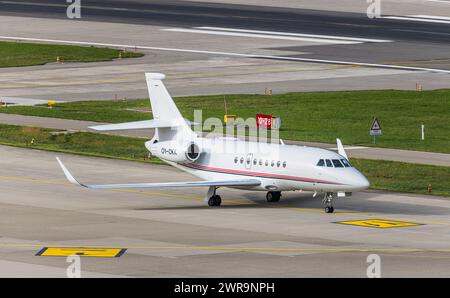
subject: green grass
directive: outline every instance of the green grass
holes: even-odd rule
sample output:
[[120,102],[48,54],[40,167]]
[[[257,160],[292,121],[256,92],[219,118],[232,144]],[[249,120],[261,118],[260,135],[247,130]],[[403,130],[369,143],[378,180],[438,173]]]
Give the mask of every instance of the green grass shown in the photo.
[[[448,90],[422,91],[396,91],[392,90],[376,91],[312,92],[283,94],[270,96],[258,95],[227,95],[228,114],[237,114],[241,118],[255,117],[255,113],[270,113],[282,117],[281,137],[286,139],[335,143],[335,138],[340,137],[345,144],[373,146],[373,138],[369,134],[369,129],[374,117],[379,117],[384,134],[378,138],[376,147],[384,147],[450,153],[450,89]],[[44,107],[10,107],[6,109],[0,108],[0,112],[18,114],[116,123],[121,122],[143,120],[151,118],[151,114],[127,110],[143,108],[149,110],[149,101],[145,99],[128,101],[99,101],[60,103],[57,108],[51,109]],[[194,96],[177,98],[176,102],[185,118],[193,119],[193,109],[203,109],[203,119],[210,117],[224,118],[223,95],[216,96]],[[426,139],[421,141],[421,123],[425,123]]]
[[89,47],[65,45],[54,45],[16,42],[0,42],[0,67],[9,67],[24,66],[41,65],[52,62],[56,62],[58,56],[66,62],[89,62],[110,61],[119,57],[119,53],[122,52],[122,58],[130,58],[143,56],[143,54],[118,50],[114,49],[106,48]]
[[[144,139],[80,132],[65,136],[64,135],[53,137],[49,133],[55,130],[42,128],[5,125],[0,125],[0,144],[21,147],[94,156],[159,163],[163,163],[158,158],[147,159],[148,153],[144,146]],[[371,183],[371,188],[375,189],[427,194],[428,184],[432,184],[432,194],[450,197],[450,167],[419,165],[388,161],[379,161],[359,159],[352,159],[353,165],[363,172],[368,178]]]
[[368,179],[371,183],[371,189],[386,190],[393,191],[425,194],[429,194],[427,185],[431,184],[432,190],[431,194],[435,195],[450,196],[450,167],[412,164],[393,161],[386,161],[359,159],[351,159],[352,165],[361,171]]
[[0,144],[26,148],[40,149],[45,150],[103,157],[146,161],[148,160],[148,152],[144,146],[144,139],[83,132],[77,132],[73,134],[65,135],[53,136],[49,133],[56,131],[53,129],[21,126],[5,125],[0,124]]

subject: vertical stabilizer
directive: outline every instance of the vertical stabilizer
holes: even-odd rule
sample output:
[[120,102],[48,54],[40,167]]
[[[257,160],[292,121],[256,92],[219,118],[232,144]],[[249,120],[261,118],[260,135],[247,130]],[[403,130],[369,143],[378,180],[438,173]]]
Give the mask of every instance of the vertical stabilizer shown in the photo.
[[184,134],[184,136],[188,136],[192,135],[192,131],[186,121],[182,116],[175,104],[172,98],[168,92],[162,81],[165,77],[165,75],[160,73],[146,73],[146,78],[150,100],[152,113],[154,119],[166,122],[171,124],[172,128],[160,128],[156,129],[155,135],[157,135],[159,140],[165,140],[174,138],[180,132]]

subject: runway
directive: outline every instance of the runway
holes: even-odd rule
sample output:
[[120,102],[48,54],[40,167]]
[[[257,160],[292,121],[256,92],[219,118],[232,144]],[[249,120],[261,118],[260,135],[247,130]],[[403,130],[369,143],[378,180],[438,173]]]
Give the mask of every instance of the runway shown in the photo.
[[[112,190],[92,191],[75,187],[66,182],[54,158],[55,153],[0,146],[0,276],[52,276],[63,277],[68,264],[65,257],[35,256],[43,247],[60,246],[107,247],[127,248],[126,252],[119,258],[84,257],[81,264],[82,276],[213,277],[366,277],[367,256],[373,252],[381,256],[382,277],[450,276],[450,200],[438,197],[373,191],[362,192],[336,202],[336,213],[330,215],[323,212],[320,200],[307,193],[285,193],[278,204],[266,204],[264,193],[218,189],[225,203],[219,208],[207,207],[203,201],[205,189],[151,191],[143,190],[124,191]],[[183,181],[197,179],[170,167],[132,162],[58,154],[79,180],[93,183]],[[347,225],[338,222],[357,220],[384,220],[410,223],[414,226],[383,228]]]
[[[1,1],[0,36],[2,40],[34,40],[101,45],[131,49],[135,47],[146,54],[144,58],[101,63],[79,64],[54,64],[16,69],[2,69],[0,76],[0,96],[40,99],[78,100],[147,97],[142,75],[146,70],[167,73],[167,84],[173,95],[190,95],[232,93],[263,93],[266,87],[276,92],[307,91],[385,89],[415,89],[418,83],[425,89],[448,88],[450,65],[448,51],[450,39],[450,24],[445,23],[450,16],[450,8],[439,3],[408,6],[406,13],[416,16],[414,20],[402,19],[399,9],[384,8],[383,13],[395,13],[396,19],[389,18],[368,19],[364,8],[349,0],[347,7],[358,7],[350,12],[332,11],[333,7],[321,1],[314,5],[302,3],[293,8],[287,0],[276,3],[281,7],[233,4],[180,1],[83,1],[82,20],[68,20],[65,13],[66,5],[56,0],[40,1]],[[418,68],[444,72],[417,71]]]

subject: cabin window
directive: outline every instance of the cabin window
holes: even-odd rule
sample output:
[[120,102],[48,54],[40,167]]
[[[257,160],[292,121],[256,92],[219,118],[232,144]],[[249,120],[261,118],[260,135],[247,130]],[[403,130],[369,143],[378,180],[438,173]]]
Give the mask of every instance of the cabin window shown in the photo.
[[318,163],[317,162],[317,166],[324,167],[325,166],[325,162],[324,159],[320,159]]
[[256,157],[253,161],[253,165],[256,165],[257,164],[257,160]]
[[234,160],[235,163],[238,163],[238,157],[235,157]]
[[259,161],[259,165],[262,166],[263,164],[263,160],[261,158]]
[[342,168],[344,167],[340,161],[341,160],[335,159],[332,160],[332,161],[335,168]]
[[241,156],[240,163],[243,164],[244,160],[243,156],[242,158]]
[[271,162],[271,166],[274,167],[275,163],[276,162],[272,160]]
[[285,160],[283,163],[283,168],[286,168],[287,164],[287,162]]
[[267,159],[265,162],[265,166],[268,166],[269,163]]
[[251,162],[251,159],[249,158],[247,158],[246,162],[248,166]]
[[326,162],[326,166],[329,167],[333,167],[331,160],[327,159],[325,160]]
[[341,159],[341,161],[344,165],[346,167],[351,167],[351,164],[345,159]]
[[279,161],[277,161],[277,167],[280,167],[281,166],[281,162]]

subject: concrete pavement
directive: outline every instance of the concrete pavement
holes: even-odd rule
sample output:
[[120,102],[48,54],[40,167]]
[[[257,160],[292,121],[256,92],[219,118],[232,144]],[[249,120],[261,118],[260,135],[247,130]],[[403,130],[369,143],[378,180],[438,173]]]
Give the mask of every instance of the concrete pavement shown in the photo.
[[[67,183],[55,159],[56,153],[0,146],[0,271],[0,276],[34,277],[38,275],[64,278],[68,264],[65,257],[35,256],[37,252],[47,246],[108,247],[128,248],[120,258],[82,258],[81,266],[82,276],[194,277],[366,277],[368,255],[376,252],[381,258],[382,277],[450,277],[450,200],[441,197],[372,191],[356,193],[351,197],[336,201],[336,214],[324,214],[319,197],[313,198],[311,193],[285,193],[278,204],[267,204],[264,193],[219,189],[224,204],[218,208],[207,207],[203,200],[206,190],[202,188],[158,190],[135,190],[129,191],[107,190],[90,191]],[[80,182],[95,183],[188,181],[197,179],[171,167],[133,162],[58,154]],[[412,223],[413,226],[382,228],[346,225],[336,222],[379,219]]]

